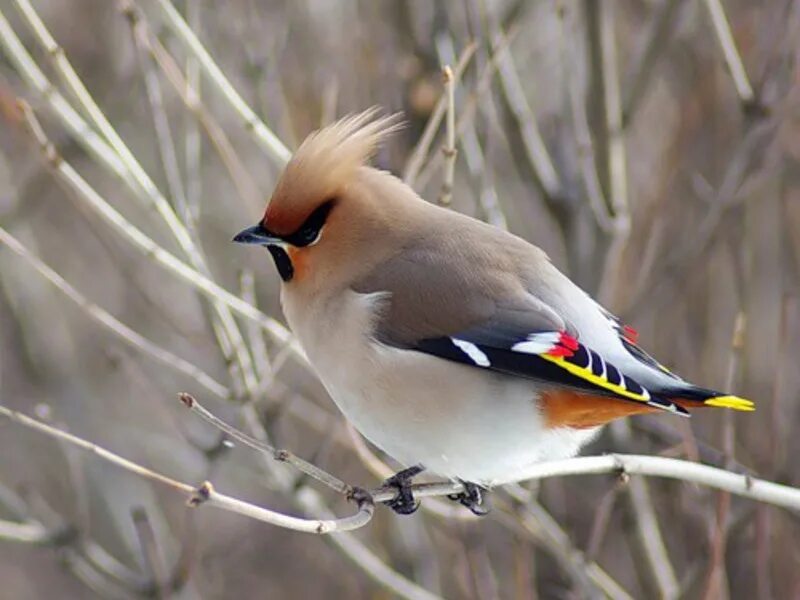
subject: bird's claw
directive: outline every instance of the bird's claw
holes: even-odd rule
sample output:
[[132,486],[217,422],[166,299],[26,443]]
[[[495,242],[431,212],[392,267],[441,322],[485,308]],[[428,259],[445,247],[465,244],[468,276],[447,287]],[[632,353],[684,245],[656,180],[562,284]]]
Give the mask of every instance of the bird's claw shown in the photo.
[[417,511],[420,505],[415,499],[411,487],[411,482],[412,478],[420,473],[425,469],[421,466],[415,466],[403,470],[390,477],[384,481],[383,486],[397,489],[397,493],[392,499],[382,502],[387,506],[392,509],[395,513],[403,515],[409,515]]
[[458,502],[463,506],[467,508],[477,516],[485,516],[490,512],[490,508],[484,505],[485,498],[483,493],[485,489],[478,485],[470,482],[461,481],[464,488],[462,492],[455,494],[449,494],[448,499]]

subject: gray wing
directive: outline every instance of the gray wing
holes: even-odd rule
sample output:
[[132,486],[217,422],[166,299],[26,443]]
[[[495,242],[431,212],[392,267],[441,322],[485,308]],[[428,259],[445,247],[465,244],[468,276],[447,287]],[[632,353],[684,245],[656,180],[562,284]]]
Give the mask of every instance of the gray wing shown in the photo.
[[[389,292],[376,325],[375,335],[383,342],[402,347],[412,347],[421,339],[452,335],[464,331],[482,331],[486,339],[523,335],[536,331],[561,331],[571,329],[553,309],[530,293],[514,277],[507,258],[499,258],[477,248],[466,249],[451,245],[438,252],[429,248],[407,250],[385,261],[353,286],[354,291],[365,293]],[[452,267],[456,255],[459,263],[469,265],[468,269]]]
[[379,312],[374,334],[383,343],[420,352],[473,367],[481,368],[631,401],[642,402],[654,407],[682,414],[689,414],[670,400],[653,394],[590,348],[578,342],[576,331],[547,304],[532,294],[513,275],[512,265],[473,250],[464,255],[463,245],[458,263],[472,267],[453,269],[453,255],[418,248],[406,251],[380,264],[372,273],[355,284],[353,290],[363,293],[387,293],[385,303]]

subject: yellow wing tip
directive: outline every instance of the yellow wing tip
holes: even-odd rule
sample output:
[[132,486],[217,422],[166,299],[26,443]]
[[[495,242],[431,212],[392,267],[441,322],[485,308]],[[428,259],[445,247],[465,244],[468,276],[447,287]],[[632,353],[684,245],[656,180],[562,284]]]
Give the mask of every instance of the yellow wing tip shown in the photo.
[[725,396],[718,396],[704,401],[704,405],[715,407],[729,408],[735,410],[749,412],[755,411],[755,406],[753,402],[747,399],[732,395],[727,395]]

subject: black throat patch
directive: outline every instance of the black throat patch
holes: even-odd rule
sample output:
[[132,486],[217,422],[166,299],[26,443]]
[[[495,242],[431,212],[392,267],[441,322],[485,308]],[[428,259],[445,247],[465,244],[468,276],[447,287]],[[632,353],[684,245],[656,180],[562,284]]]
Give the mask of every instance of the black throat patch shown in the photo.
[[294,274],[294,269],[290,258],[287,252],[279,246],[273,245],[266,246],[267,247],[275,263],[277,269],[282,280],[285,282],[291,281]]

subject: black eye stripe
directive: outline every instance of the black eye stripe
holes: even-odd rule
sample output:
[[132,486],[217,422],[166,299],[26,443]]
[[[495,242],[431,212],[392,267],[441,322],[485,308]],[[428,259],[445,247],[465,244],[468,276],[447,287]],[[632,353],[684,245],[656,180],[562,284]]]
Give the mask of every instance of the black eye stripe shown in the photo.
[[332,209],[335,201],[332,199],[325,202],[312,212],[298,230],[283,238],[287,242],[292,245],[298,247],[302,247],[307,246],[316,240]]

